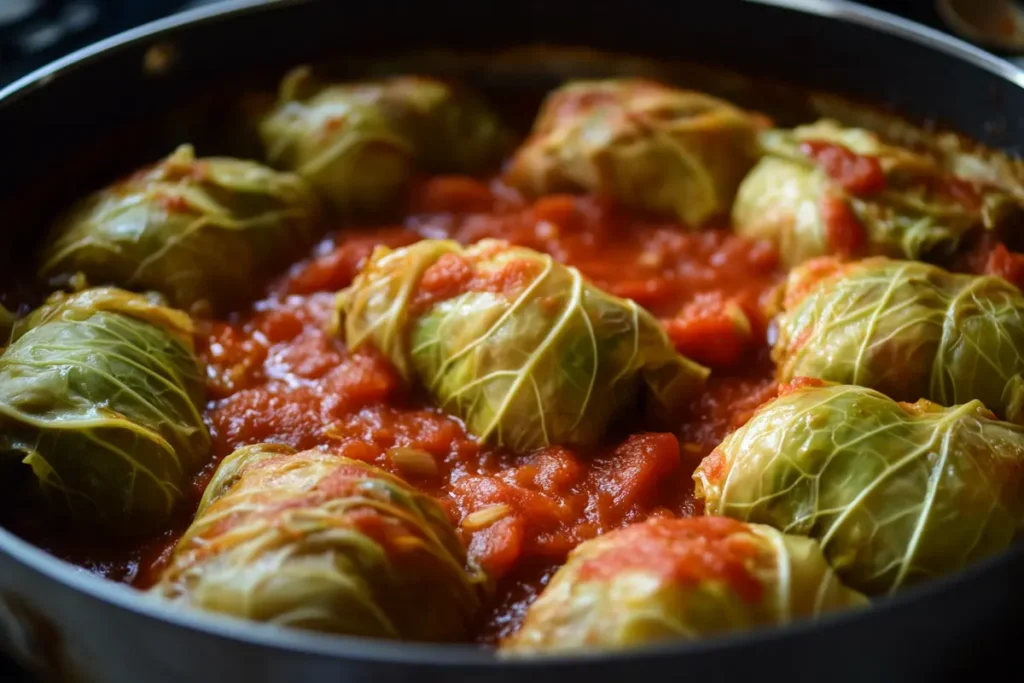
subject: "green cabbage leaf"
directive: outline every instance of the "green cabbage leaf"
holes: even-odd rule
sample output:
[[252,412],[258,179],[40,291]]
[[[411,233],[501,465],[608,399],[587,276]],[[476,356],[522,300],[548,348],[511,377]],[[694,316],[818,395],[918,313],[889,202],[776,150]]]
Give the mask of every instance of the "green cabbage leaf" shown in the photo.
[[816,538],[831,565],[846,585],[870,595],[887,594],[914,583],[948,574],[1007,549],[1024,519],[1024,427],[997,420],[978,400],[945,409],[931,402],[899,403],[869,388],[805,382],[789,386],[782,396],[763,406],[745,425],[728,436],[694,473],[698,497],[703,498],[706,514],[773,526],[785,533]]
[[577,270],[555,262],[550,256],[488,239],[466,249],[451,241],[425,240],[399,250],[378,248],[352,286],[339,295],[338,324],[350,349],[369,344],[385,354],[408,382],[424,387],[441,408],[461,418],[477,438],[522,452],[553,444],[598,442],[611,421],[641,400],[654,421],[668,422],[702,386],[709,370],[677,354],[657,320],[633,302],[614,297],[587,283]]
[[586,191],[612,198],[623,205],[668,215],[694,228],[714,217],[727,213],[741,179],[758,159],[757,134],[765,125],[763,119],[703,93],[681,90],[641,78],[570,82],[548,95],[534,124],[532,134],[514,156],[507,175],[509,183],[532,196],[559,192]]
[[511,656],[634,648],[666,641],[692,640],[815,617],[824,613],[866,605],[865,597],[843,585],[827,563],[817,542],[806,537],[784,534],[766,525],[741,523],[727,518],[701,517],[685,519],[656,519],[613,531],[579,545],[528,609],[521,629],[502,644],[502,652]]
[[0,357],[0,453],[18,457],[29,467],[40,491],[56,511],[69,514],[74,523],[101,526],[113,534],[143,533],[160,528],[183,498],[191,476],[209,456],[210,440],[201,415],[205,381],[192,347],[192,323],[188,316],[145,297],[112,288],[96,288],[70,295],[58,294],[14,327],[12,341]]
[[480,606],[480,573],[466,567],[466,554],[450,521],[435,500],[410,488],[406,483],[366,463],[319,451],[296,452],[285,445],[261,444],[240,448],[222,462],[208,486],[195,519],[174,550],[170,563],[152,592],[175,604],[290,627],[357,636],[426,641],[465,640]]

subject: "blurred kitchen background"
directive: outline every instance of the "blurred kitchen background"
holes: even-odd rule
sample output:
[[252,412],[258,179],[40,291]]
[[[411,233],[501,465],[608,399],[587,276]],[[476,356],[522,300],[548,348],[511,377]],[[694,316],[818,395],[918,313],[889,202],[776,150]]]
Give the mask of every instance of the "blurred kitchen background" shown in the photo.
[[[215,4],[222,0],[0,0],[0,85],[7,83],[67,53],[103,38],[154,19],[197,6]],[[956,35],[1024,65],[1024,13],[1019,2],[1012,0],[874,0],[863,3],[904,16]],[[832,0],[801,0],[803,2],[826,3]]]
[[0,0],[0,85],[5,84],[39,67],[81,47],[128,29],[176,12],[203,5],[215,4],[218,0]]

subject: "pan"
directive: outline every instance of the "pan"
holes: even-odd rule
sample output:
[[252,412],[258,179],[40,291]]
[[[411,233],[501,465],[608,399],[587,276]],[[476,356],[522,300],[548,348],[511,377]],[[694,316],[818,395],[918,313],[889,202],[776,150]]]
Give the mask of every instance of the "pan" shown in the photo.
[[[950,129],[1014,156],[1024,152],[1024,72],[963,42],[881,12],[846,2],[821,0],[776,0],[664,3],[657,0],[484,3],[379,0],[367,4],[280,0],[268,2],[229,2],[148,24],[70,55],[0,90],[0,122],[6,163],[0,165],[0,210],[7,239],[6,270],[17,270],[19,252],[38,243],[38,207],[60,204],[91,189],[88,177],[109,177],[155,156],[172,138],[223,136],[230,126],[222,91],[296,63],[329,58],[351,69],[371,68],[405,54],[428,54],[436,71],[456,70],[499,88],[536,88],[585,71],[644,70],[649,63],[696,66],[655,66],[718,94],[762,104],[783,120],[842,106],[847,118],[877,116],[898,129],[907,120],[925,130]],[[765,677],[796,681],[955,681],[976,676],[981,664],[1017,667],[1013,637],[1024,624],[1024,548],[1019,547],[950,577],[904,591],[869,610],[699,642],[657,647],[633,653],[556,657],[539,662],[498,660],[489,650],[474,647],[400,644],[279,629],[205,614],[169,611],[126,585],[104,580],[0,528],[0,634],[6,649],[42,680],[106,683],[375,681],[426,682],[695,679],[705,681],[738,681]],[[879,106],[869,112],[816,92]]]

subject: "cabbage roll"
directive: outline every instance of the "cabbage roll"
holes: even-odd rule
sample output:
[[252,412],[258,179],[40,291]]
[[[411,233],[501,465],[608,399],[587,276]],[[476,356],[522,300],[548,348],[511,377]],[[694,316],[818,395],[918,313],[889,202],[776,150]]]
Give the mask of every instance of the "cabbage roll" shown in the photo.
[[865,597],[843,585],[826,562],[817,541],[804,537],[784,534],[768,526],[743,523],[717,516],[682,519],[655,519],[604,534],[577,547],[528,610],[522,628],[502,644],[502,652],[513,655],[625,649],[674,640],[691,640],[768,625],[775,625],[866,604]]
[[536,120],[531,135],[515,155],[507,174],[508,183],[531,195],[578,191],[586,191],[611,198],[622,205],[668,215],[694,228],[728,211],[740,181],[758,159],[757,133],[766,126],[763,117],[746,112],[729,103],[698,92],[680,90],[641,78],[571,82],[548,95]]
[[1020,213],[1016,200],[997,187],[980,182],[977,174],[960,176],[951,160],[890,145],[868,130],[846,127],[828,119],[789,130],[769,130],[759,137],[764,156],[741,183],[732,212],[734,228],[739,235],[776,242],[785,265],[794,266],[812,257],[836,254],[856,257],[875,255],[928,260],[952,254],[969,233],[995,229]]
[[349,83],[326,83],[316,78],[308,67],[298,67],[283,79],[277,104],[262,121],[260,128],[268,163],[278,168],[292,170],[304,177],[337,212],[344,216],[379,213],[398,200],[415,171],[439,173],[482,173],[495,167],[509,146],[509,134],[495,114],[475,94],[435,79],[413,76],[393,77],[385,80]]
[[110,284],[137,290],[154,290],[164,294],[172,305],[196,312],[221,311],[255,294],[261,281],[305,253],[319,235],[319,201],[304,180],[293,174],[279,173],[253,162],[217,157],[197,159],[191,146],[183,145],[166,159],[84,199],[58,219],[42,252],[40,275],[51,284],[65,284],[80,274],[91,284]]
[[150,590],[175,604],[290,627],[340,634],[421,641],[452,641],[466,638],[479,606],[480,574],[467,566],[465,552],[448,517],[434,500],[374,466],[315,449],[298,453],[284,445],[260,444],[238,449],[221,463],[206,490],[194,521],[177,545],[159,583]]
[[56,294],[29,316],[15,324],[11,343],[0,357],[0,451],[26,464],[41,494],[57,513],[67,514],[75,524],[102,526],[110,535],[151,532],[167,521],[186,493],[190,476],[207,460],[211,443],[202,416],[204,378],[192,346],[192,322],[188,316],[147,297],[111,288],[95,288],[70,295]]
[[701,464],[693,476],[707,514],[773,526],[785,533],[808,536],[820,542],[823,553],[845,584],[869,595],[888,594],[904,586],[952,573],[978,560],[1001,552],[1011,544],[1024,518],[1024,427],[1000,421],[977,400],[946,408],[925,400],[901,404],[869,388],[806,381],[787,386],[779,397],[763,406],[745,425],[728,436]]
[[677,354],[657,320],[631,301],[613,297],[584,280],[577,270],[555,262],[550,256],[494,240],[484,240],[467,249],[452,241],[426,240],[396,251],[379,246],[353,285],[339,295],[338,324],[350,349],[369,344],[385,354],[408,382],[424,386],[442,409],[461,418],[471,432],[483,441],[506,446],[521,452],[553,444],[598,442],[611,420],[641,400],[654,421],[670,422],[688,399],[701,389],[709,370]]
[[818,259],[792,271],[785,287],[783,310],[777,321],[778,337],[772,352],[782,383],[799,376],[871,387],[897,400],[912,401],[925,397],[947,407],[978,399],[1003,419],[1024,424],[1024,294],[1000,277],[954,274],[929,264],[878,257],[844,265],[832,259]]

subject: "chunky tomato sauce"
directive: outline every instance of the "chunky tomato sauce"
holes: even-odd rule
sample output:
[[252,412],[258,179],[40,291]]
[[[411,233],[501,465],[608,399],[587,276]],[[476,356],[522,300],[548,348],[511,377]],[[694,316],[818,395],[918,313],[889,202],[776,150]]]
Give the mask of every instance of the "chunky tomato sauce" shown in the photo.
[[[322,448],[383,467],[437,498],[449,513],[473,559],[499,580],[478,638],[488,643],[516,629],[525,609],[574,546],[603,532],[649,518],[687,516],[698,513],[691,476],[701,459],[773,392],[762,303],[781,276],[774,247],[735,236],[723,226],[691,232],[672,222],[631,213],[590,197],[550,196],[529,203],[497,182],[490,184],[462,177],[437,177],[418,183],[407,218],[401,224],[338,230],[269,287],[265,298],[226,321],[200,323],[197,346],[207,369],[208,404],[206,414],[214,441],[214,458],[194,481],[192,509],[184,511],[173,531],[103,557],[92,546],[87,557],[58,543],[49,549],[93,569],[142,587],[152,584],[187,524],[217,463],[237,447],[267,441],[284,443],[299,449]],[[634,299],[659,317],[679,350],[714,369],[705,392],[691,404],[671,433],[635,432],[621,425],[598,448],[552,446],[523,456],[478,444],[457,420],[436,411],[428,400],[407,388],[386,359],[370,349],[349,350],[329,331],[336,292],[350,284],[376,245],[401,246],[422,238],[451,238],[467,243],[494,237],[551,254],[613,294]],[[513,267],[504,283],[461,283],[457,258],[432,273],[438,287],[517,286]]]
[[818,140],[810,140],[801,144],[801,150],[818,164],[832,180],[836,182],[843,190],[857,196],[868,196],[880,193],[885,189],[886,179],[880,161],[875,157],[856,154],[844,145]]

